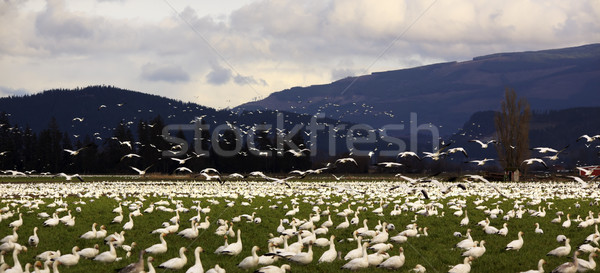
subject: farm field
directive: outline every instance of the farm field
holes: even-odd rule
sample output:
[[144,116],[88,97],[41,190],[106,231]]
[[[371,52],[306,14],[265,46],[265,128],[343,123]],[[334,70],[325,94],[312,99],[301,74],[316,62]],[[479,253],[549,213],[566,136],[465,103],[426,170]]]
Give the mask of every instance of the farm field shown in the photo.
[[[454,186],[448,193],[442,193],[440,187],[429,183],[421,183],[418,187],[386,177],[369,181],[289,181],[290,188],[282,184],[254,181],[227,182],[222,186],[217,182],[171,181],[135,181],[131,178],[107,178],[93,182],[44,182],[39,178],[19,178],[18,183],[3,183],[0,188],[1,206],[0,238],[13,234],[13,229],[8,226],[22,215],[22,224],[17,231],[17,243],[28,248],[18,255],[20,265],[35,264],[37,255],[48,250],[69,254],[75,245],[82,249],[99,245],[99,252],[110,251],[103,238],[81,240],[80,235],[92,230],[92,223],[106,227],[108,235],[122,232],[131,212],[139,211],[142,215],[132,216],[133,228],[125,231],[123,245],[136,244],[128,257],[124,248],[116,247],[117,261],[105,263],[82,258],[73,266],[58,265],[59,272],[112,272],[137,261],[139,251],[159,243],[159,234],[150,232],[168,225],[176,225],[169,220],[179,215],[179,227],[176,232],[165,236],[168,249],[164,254],[144,254],[144,259],[151,255],[156,272],[184,272],[195,264],[194,249],[199,246],[203,248],[200,258],[205,272],[217,264],[228,272],[252,272],[262,266],[253,266],[246,270],[236,267],[244,258],[251,255],[252,246],[259,246],[258,256],[268,253],[270,234],[277,237],[281,220],[306,226],[311,218],[316,230],[328,219],[327,210],[334,225],[315,238],[329,238],[334,234],[335,250],[341,252],[342,260],[319,263],[319,258],[328,248],[305,244],[301,251],[306,252],[312,248],[312,261],[305,265],[279,258],[273,265],[289,264],[292,272],[349,272],[340,268],[348,262],[342,258],[360,244],[353,239],[353,232],[366,224],[370,232],[381,238],[387,223],[388,242],[394,247],[386,252],[391,256],[398,255],[401,246],[406,260],[397,272],[410,272],[418,263],[429,272],[447,272],[453,266],[464,262],[463,251],[454,245],[464,239],[454,236],[455,231],[464,235],[469,228],[474,241],[485,241],[485,253],[471,262],[471,272],[517,272],[536,269],[540,259],[546,259],[545,269],[548,273],[561,264],[571,261],[575,251],[590,235],[598,232],[595,226],[600,221],[598,188],[585,189],[575,182],[503,183],[497,182],[485,183],[477,182],[465,183],[466,190]],[[229,221],[227,229],[241,232],[242,251],[236,256],[214,254],[215,250],[224,243],[224,236],[215,234],[223,219]],[[71,213],[75,223],[72,227],[60,223],[55,226],[44,226],[45,218],[37,216],[44,212],[51,215],[58,210],[58,218]],[[166,270],[157,267],[162,263],[178,256],[181,246],[186,248],[187,263],[180,270]],[[196,238],[188,240],[176,234],[191,226],[190,219],[197,216],[205,229],[200,229]],[[548,252],[565,244],[557,241],[557,235],[563,235],[570,240],[571,250],[563,257],[545,256]],[[417,235],[402,243],[392,242],[391,238],[406,230],[406,225],[417,223]],[[508,235],[488,234],[477,223],[488,218],[491,226],[501,229],[507,222]],[[523,232],[523,246],[519,251],[505,250],[506,245],[517,239],[519,230]],[[36,226],[40,244],[35,248],[27,243]],[[3,253],[5,264],[14,265],[13,250]],[[124,217],[121,223],[111,223],[118,214],[112,210],[122,208]],[[348,221],[355,221],[346,228],[335,229],[346,220],[340,213],[346,213]],[[373,266],[357,272],[388,271]],[[571,220],[571,227],[563,227],[568,214]],[[558,223],[551,223],[558,213],[563,215]],[[293,234],[288,241],[290,245],[299,240]],[[459,225],[467,214],[469,219],[468,225]],[[535,222],[543,230],[543,234],[536,233]],[[239,238],[229,236],[228,243],[235,243]],[[579,256],[588,261],[588,252]],[[283,223],[284,229],[291,229],[292,225]],[[253,217],[250,222],[243,214]],[[453,215],[458,211],[464,212],[459,216]],[[442,182],[443,187],[453,185]],[[425,190],[429,199],[420,191]],[[365,242],[372,238],[365,236]]]

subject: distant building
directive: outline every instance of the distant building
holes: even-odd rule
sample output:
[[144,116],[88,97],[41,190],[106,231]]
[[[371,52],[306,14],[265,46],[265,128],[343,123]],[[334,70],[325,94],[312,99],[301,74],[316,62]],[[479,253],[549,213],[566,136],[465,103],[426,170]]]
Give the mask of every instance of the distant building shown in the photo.
[[596,165],[594,166],[583,166],[578,168],[580,168],[579,173],[580,176],[585,176],[585,171],[580,169],[586,169],[584,170],[590,171],[591,169],[592,173],[589,175],[593,176],[597,176],[600,175],[600,165]]

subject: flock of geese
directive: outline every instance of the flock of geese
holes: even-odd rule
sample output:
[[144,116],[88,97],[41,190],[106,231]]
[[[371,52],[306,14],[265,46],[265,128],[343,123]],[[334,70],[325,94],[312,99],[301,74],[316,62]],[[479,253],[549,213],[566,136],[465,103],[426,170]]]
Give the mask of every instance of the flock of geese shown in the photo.
[[[5,184],[0,190],[3,206],[0,210],[0,272],[57,272],[78,266],[82,259],[89,259],[98,264],[112,264],[137,257],[137,261],[122,268],[118,272],[156,272],[157,268],[195,272],[233,272],[253,270],[257,272],[285,272],[305,266],[315,266],[331,272],[333,263],[341,264],[338,270],[358,270],[374,267],[392,270],[405,269],[414,272],[440,271],[427,260],[438,258],[428,256],[418,260],[420,264],[405,268],[406,261],[420,256],[419,244],[431,235],[440,238],[457,238],[450,242],[436,242],[460,263],[448,264],[447,272],[470,272],[472,267],[487,256],[486,248],[493,247],[507,258],[514,258],[527,248],[548,248],[547,255],[530,261],[520,261],[538,267],[527,272],[544,272],[545,263],[568,259],[551,272],[582,272],[596,270],[595,258],[598,251],[600,214],[598,210],[599,194],[592,188],[581,187],[577,182],[549,183],[496,183],[482,180],[471,174],[463,183],[469,185],[457,191],[444,191],[457,184],[405,177],[408,181],[306,183],[301,181],[290,183],[230,182],[223,185],[204,182],[117,182],[60,184],[56,183]],[[87,211],[104,197],[114,204],[110,222],[82,222]],[[72,236],[63,240],[77,243],[60,250],[43,242],[50,239],[37,234],[40,229],[52,230],[55,236]],[[529,244],[527,239],[543,235],[552,228],[566,231],[556,238],[558,243],[546,242],[542,245]],[[127,234],[132,230],[144,230],[146,225],[152,226],[149,236],[157,239],[155,244],[142,245],[139,238],[132,238]],[[518,230],[509,228],[525,218],[534,219],[536,229]],[[430,217],[442,219],[460,228],[450,231],[447,226],[426,226]],[[204,243],[209,236],[225,237],[223,245],[211,246]],[[590,201],[588,213],[575,215],[582,199]],[[21,228],[25,223],[43,221],[41,226],[34,226],[30,235]],[[226,219],[220,217],[230,208],[246,212]],[[37,261],[19,260],[25,251],[34,251]],[[189,245],[173,246],[174,236],[189,239]],[[89,231],[74,235],[66,231],[69,226],[84,228]],[[585,239],[572,246],[577,237],[572,234],[589,234]],[[498,247],[498,239],[516,238],[504,246]],[[177,249],[179,255],[168,257],[169,249]],[[415,185],[427,192],[427,196],[415,192]],[[159,212],[158,220],[144,220]],[[558,206],[562,198],[571,204]],[[206,259],[207,252],[217,256]],[[492,223],[503,223],[497,229]],[[62,197],[73,196],[68,202]],[[550,214],[558,216],[552,220]]]

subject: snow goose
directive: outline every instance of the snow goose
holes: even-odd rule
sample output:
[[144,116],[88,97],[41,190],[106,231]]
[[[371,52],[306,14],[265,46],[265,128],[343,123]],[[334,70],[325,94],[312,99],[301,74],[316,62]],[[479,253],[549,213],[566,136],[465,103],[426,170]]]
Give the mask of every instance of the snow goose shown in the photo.
[[195,264],[186,271],[186,273],[200,273],[204,272],[204,271],[202,263],[200,256],[200,253],[204,251],[203,250],[201,247],[196,247],[194,252],[195,260]]
[[159,268],[163,268],[177,270],[183,268],[187,262],[187,258],[185,254],[187,250],[185,247],[181,247],[179,251],[179,257],[177,257],[170,259],[163,263],[159,265]]
[[515,250],[519,251],[522,247],[524,242],[522,237],[523,233],[524,232],[520,231],[518,233],[518,239],[516,240],[514,240],[507,244],[505,250]]
[[259,261],[259,257],[256,252],[260,249],[258,246],[253,246],[251,250],[251,256],[246,257],[236,266],[238,267],[245,270],[256,267],[257,266]]
[[483,228],[483,231],[487,234],[494,234],[498,233],[499,230],[496,228],[492,226],[490,226],[490,224],[489,220],[488,220]]
[[119,225],[122,221],[124,217],[122,211],[118,211],[119,215],[115,216],[111,222],[112,223],[119,223]]
[[109,244],[109,251],[106,251],[99,254],[92,260],[97,261],[98,261],[106,263],[114,262],[116,260],[117,256],[115,248],[112,239]]
[[496,234],[504,236],[506,236],[508,233],[507,223],[504,223],[503,226],[503,228],[499,229],[497,233]]
[[486,251],[485,245],[484,247],[485,241],[483,240],[482,239],[478,247],[474,247],[466,251],[462,254],[462,256],[469,257],[478,258],[482,256]]
[[587,244],[581,244],[577,249],[579,252],[584,253],[588,253],[597,252],[598,250],[598,248],[591,246],[593,245]]
[[553,273],[576,273],[579,265],[579,262],[577,257],[579,253],[579,252],[576,251],[573,256],[573,261],[571,262],[564,263],[555,268],[552,272]]
[[97,223],[93,223],[92,226],[92,230],[90,231],[88,231],[80,236],[81,239],[96,239],[97,237],[97,231],[96,229]]
[[142,249],[139,254],[139,258],[137,262],[136,263],[132,263],[125,267],[119,270],[118,273],[139,273],[143,271],[144,271],[144,263],[143,254],[145,253]]
[[23,268],[22,267],[19,258],[18,260],[18,255],[20,254],[22,250],[27,251],[27,248],[25,247],[15,247],[13,251],[13,263],[14,263],[11,269],[12,270],[8,270],[5,272],[13,272],[18,273],[23,272]]
[[562,223],[562,227],[565,228],[569,228],[571,225],[570,214],[567,214],[567,220],[566,220]]
[[469,273],[471,269],[471,261],[474,259],[471,257],[465,257],[463,262],[462,264],[458,264],[452,267],[448,272],[449,273]]
[[0,242],[1,243],[5,243],[10,242],[15,243],[18,241],[18,237],[19,237],[17,232],[18,228],[19,227],[15,227],[12,229],[13,231],[12,235],[8,235],[1,239]]
[[329,245],[329,249],[323,253],[321,257],[319,258],[318,263],[322,263],[324,262],[328,263],[332,262],[336,259],[337,255],[337,252],[335,246],[335,241],[334,243],[335,236],[333,235],[330,236]]
[[594,251],[593,253],[590,253],[589,256],[588,261],[582,259],[578,259],[578,267],[577,272],[583,272],[591,270],[595,270],[596,266],[596,262],[594,261],[594,257],[598,256],[597,255]]
[[82,257],[89,259],[93,259],[95,257],[99,254],[99,245],[97,244],[90,248],[85,248],[77,252]]
[[537,270],[533,270],[523,271],[519,273],[544,273],[543,265],[547,263],[546,262],[544,259],[540,259],[538,262],[538,268]]
[[347,216],[344,216],[345,220],[345,221],[341,223],[336,226],[336,229],[345,229],[349,227],[350,223],[348,220]]
[[377,266],[383,262],[384,260],[385,259],[391,257],[384,251],[378,251],[378,252],[371,254],[368,255],[368,262],[369,266]]
[[60,250],[56,250],[58,251],[46,251],[41,253],[36,256],[36,259],[43,261],[45,261],[57,258],[61,256],[61,254]]
[[37,247],[37,246],[39,243],[39,238],[37,234],[38,227],[34,227],[33,231],[33,235],[31,235],[28,239],[28,243],[30,246]]
[[539,227],[539,223],[536,222],[535,225],[536,226],[535,231],[536,234],[542,234],[544,233],[542,229]]
[[273,243],[269,243],[268,246],[269,253],[264,254],[260,256],[259,257],[258,265],[269,265],[273,263],[278,260],[279,256],[273,255],[272,254],[276,252],[274,248],[274,247]]
[[465,226],[469,224],[469,219],[468,214],[466,209],[464,212],[464,217],[460,222],[460,226]]
[[124,230],[130,230],[134,227],[134,223],[132,217],[132,213],[129,213],[129,221],[124,224],[123,227]]
[[344,256],[344,260],[351,260],[357,258],[362,257],[363,249],[362,240],[362,236],[358,236],[356,240],[357,244],[357,248],[354,249],[350,251]]
[[368,249],[373,251],[376,252],[381,251],[379,250],[387,251],[393,248],[393,245],[388,243],[380,243],[373,245],[368,248]]
[[228,245],[228,237],[226,236],[224,236],[225,241],[223,245],[219,246],[214,252],[214,254],[220,254],[221,251],[228,247],[229,243]]
[[306,252],[301,252],[295,255],[288,258],[288,260],[297,263],[304,265],[311,263],[313,259],[313,253],[312,248],[313,242],[309,242],[308,247],[308,251]]
[[362,246],[362,256],[351,260],[340,268],[344,269],[348,269],[353,271],[361,269],[367,268],[369,264],[368,259],[367,251],[368,243],[365,242]]
[[19,219],[14,221],[9,224],[10,229],[11,228],[13,228],[17,227],[17,228],[23,225],[22,213],[19,213]]
[[199,233],[197,223],[196,225],[196,221],[192,221],[191,223],[191,227],[183,230],[178,233],[178,235],[187,239],[193,239],[197,237]]
[[43,223],[44,226],[55,226],[59,224],[60,222],[58,217],[56,213],[53,213],[52,218],[45,220]]
[[242,250],[243,244],[242,246],[241,231],[239,228],[237,231],[237,241],[234,243],[230,244],[223,250],[218,254],[224,254],[234,256],[238,255]]
[[96,237],[97,239],[104,238],[107,236],[107,231],[105,226],[103,225],[101,225],[100,230],[97,230],[96,235]]
[[389,235],[385,227],[387,226],[387,222],[383,224],[384,227],[382,231],[374,237],[371,239],[370,244],[374,244],[383,243],[387,242]]
[[161,233],[159,237],[159,238],[161,242],[160,244],[156,244],[149,247],[144,250],[148,253],[157,254],[165,253],[167,251],[168,247],[167,248],[167,243],[164,238],[166,235],[165,233]]
[[155,268],[154,268],[152,263],[154,260],[154,258],[150,256],[147,258],[147,262],[148,270],[146,273],[156,273]]
[[569,255],[571,250],[570,241],[568,238],[564,240],[565,244],[566,245],[558,247],[552,250],[545,255],[549,256],[554,256],[561,257]]
[[80,256],[78,253],[79,249],[80,250],[78,246],[74,246],[72,249],[72,254],[66,254],[54,259],[64,265],[68,266],[72,266],[77,264],[79,262]]
[[292,271],[291,270],[291,268],[288,264],[284,264],[279,267],[271,265],[263,267],[262,267],[255,271],[255,273],[284,273],[288,270]]
[[405,262],[405,258],[402,247],[400,247],[399,250],[399,255],[393,256],[384,261],[377,266],[377,267],[391,270],[395,270],[398,269],[403,266]]

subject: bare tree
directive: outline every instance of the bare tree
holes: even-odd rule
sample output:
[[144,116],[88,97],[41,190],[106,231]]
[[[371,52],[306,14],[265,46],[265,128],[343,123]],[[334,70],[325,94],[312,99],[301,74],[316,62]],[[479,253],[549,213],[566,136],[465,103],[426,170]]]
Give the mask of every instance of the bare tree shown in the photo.
[[501,102],[501,110],[495,115],[495,125],[500,144],[495,146],[498,153],[499,159],[505,170],[509,175],[511,181],[519,181],[519,168],[522,162],[529,157],[529,125],[531,117],[531,111],[528,102],[523,98],[517,99],[516,92],[512,89],[507,88],[505,91],[505,100]]

